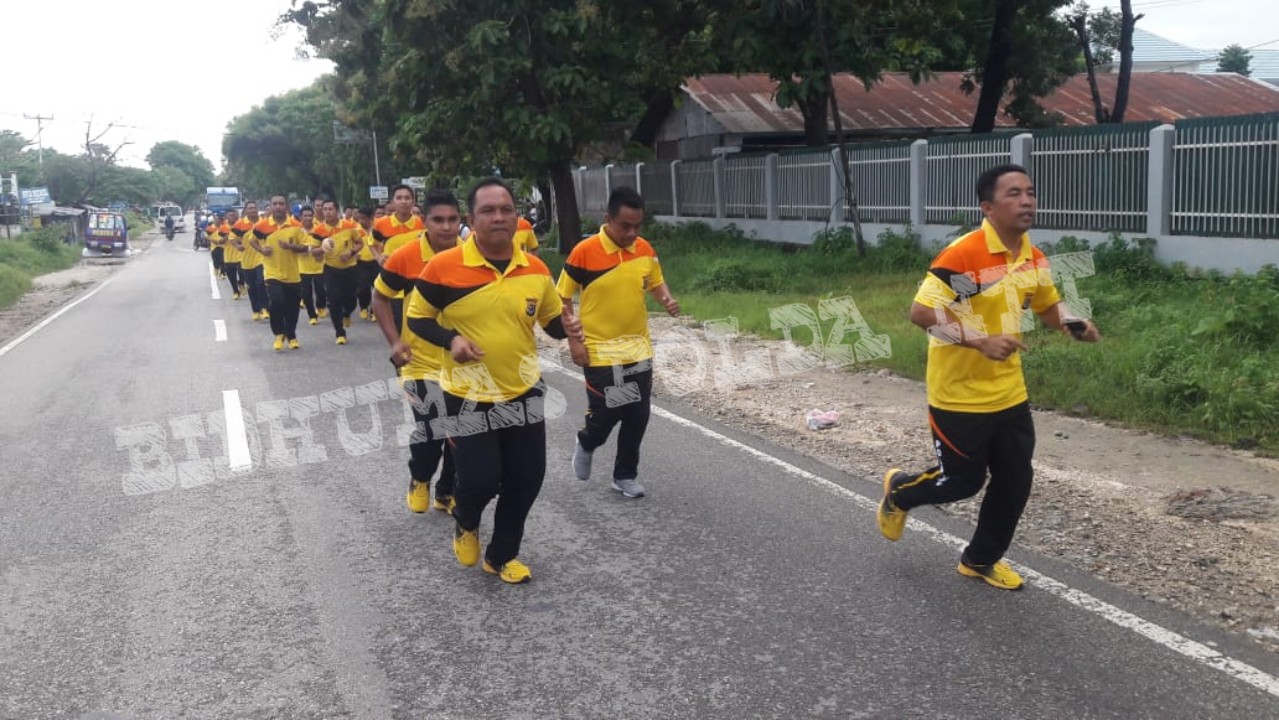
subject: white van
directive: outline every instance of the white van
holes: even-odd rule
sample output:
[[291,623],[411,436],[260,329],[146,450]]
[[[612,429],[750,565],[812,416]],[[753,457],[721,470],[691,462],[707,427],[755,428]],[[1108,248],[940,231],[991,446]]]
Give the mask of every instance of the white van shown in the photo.
[[166,217],[171,216],[174,218],[174,222],[175,232],[186,232],[185,219],[185,214],[182,208],[176,205],[163,205],[158,208],[157,219],[158,224],[163,227]]

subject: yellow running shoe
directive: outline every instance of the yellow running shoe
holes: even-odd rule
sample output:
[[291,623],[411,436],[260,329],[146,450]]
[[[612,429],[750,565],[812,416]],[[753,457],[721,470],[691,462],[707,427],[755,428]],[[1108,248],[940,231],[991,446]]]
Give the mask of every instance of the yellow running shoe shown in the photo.
[[891,541],[896,541],[901,537],[907,518],[907,511],[899,509],[893,502],[891,498],[893,491],[904,482],[910,479],[910,475],[897,468],[890,468],[885,474],[883,480],[883,495],[877,511],[877,524],[884,537]]
[[347,338],[344,336],[338,336],[336,339],[336,345],[347,345]]
[[410,488],[407,494],[406,499],[408,507],[413,513],[424,513],[428,511],[430,506],[430,496],[429,483],[415,480],[411,480]]
[[962,558],[956,570],[963,576],[980,579],[994,587],[1005,590],[1020,590],[1023,585],[1023,578],[1005,561],[1001,560],[991,565],[978,566],[969,564]]
[[261,318],[261,317],[260,313],[256,311],[252,313],[252,317],[253,321],[258,322]]
[[455,530],[455,536],[453,542],[454,553],[460,564],[468,567],[473,566],[479,561],[480,547],[478,536],[478,530],[463,530],[459,524]]
[[320,319],[327,319],[328,315],[328,310],[325,308],[318,308],[317,312]]
[[368,319],[371,315],[367,309],[361,309],[359,312],[359,317],[362,319]]
[[265,309],[261,311],[262,320],[263,319],[269,319],[270,315],[269,311]]
[[309,324],[313,326],[317,325],[319,320],[315,317],[313,317],[309,319]]
[[432,505],[433,509],[446,513],[450,513],[457,503],[451,495],[441,495],[437,492]]
[[487,559],[483,564],[483,569],[486,573],[495,574],[504,582],[511,584],[521,584],[531,581],[531,572],[528,567],[516,559],[511,559],[499,568],[494,568]]
[[371,311],[369,311],[368,316],[368,320],[371,322],[376,322],[376,318],[375,314]]
[[237,300],[241,299],[241,294],[238,292],[234,292],[232,296],[232,300]]
[[300,349],[300,342],[296,339],[290,339],[288,342],[288,346],[290,350]]
[[285,339],[284,335],[276,335],[274,341],[273,348],[276,352],[280,352],[284,349]]

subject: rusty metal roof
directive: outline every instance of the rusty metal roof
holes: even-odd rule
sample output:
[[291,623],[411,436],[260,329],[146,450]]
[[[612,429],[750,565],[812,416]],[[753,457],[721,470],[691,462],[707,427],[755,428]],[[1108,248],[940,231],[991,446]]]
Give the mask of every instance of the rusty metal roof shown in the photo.
[[[857,78],[842,73],[834,78],[843,126],[847,132],[968,128],[976,108],[978,93],[966,94],[960,88],[964,73],[945,71],[916,86],[904,73],[888,73],[868,91]],[[1173,121],[1183,118],[1225,116],[1279,111],[1279,88],[1234,74],[1136,73],[1132,77],[1126,121]],[[803,133],[802,115],[794,108],[780,109],[774,101],[776,83],[764,74],[731,75],[717,74],[687,79],[684,89],[692,99],[714,116],[727,132],[736,134]],[[1093,112],[1086,76],[1079,74],[1041,102],[1048,111],[1061,113],[1067,126],[1094,125]],[[1099,91],[1107,107],[1112,106],[1117,75],[1098,75]],[[1001,112],[996,125],[1013,128],[1013,120]]]

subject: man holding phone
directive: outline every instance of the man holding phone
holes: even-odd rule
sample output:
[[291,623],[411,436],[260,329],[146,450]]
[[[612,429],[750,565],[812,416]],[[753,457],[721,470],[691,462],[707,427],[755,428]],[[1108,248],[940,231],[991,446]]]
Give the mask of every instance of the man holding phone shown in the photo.
[[877,521],[882,534],[893,542],[901,537],[909,510],[919,506],[948,503],[971,497],[987,485],[974,535],[960,557],[958,572],[1001,589],[1017,590],[1024,581],[1002,558],[1009,547],[1030,493],[1035,435],[1020,358],[1027,348],[1020,338],[1032,311],[1048,326],[1086,342],[1097,342],[1101,335],[1089,320],[1073,317],[1054,287],[1046,257],[1028,238],[1037,208],[1035,188],[1026,170],[1018,165],[1001,165],[985,171],[977,181],[977,193],[985,220],[980,228],[952,242],[936,256],[912,304],[910,320],[930,335],[926,376],[930,422],[938,464],[914,475],[893,467],[885,473]]

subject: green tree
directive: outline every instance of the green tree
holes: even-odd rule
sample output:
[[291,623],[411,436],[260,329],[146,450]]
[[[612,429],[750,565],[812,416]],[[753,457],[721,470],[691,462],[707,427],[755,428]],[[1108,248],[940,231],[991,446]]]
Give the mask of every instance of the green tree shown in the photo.
[[[336,101],[332,88],[333,79],[325,77],[305,88],[270,97],[247,113],[230,120],[223,144],[223,153],[227,160],[224,182],[238,186],[251,197],[278,193],[330,197],[347,202],[367,199],[367,186],[374,184],[375,170],[371,143],[349,146],[334,144],[334,124],[337,120]],[[398,180],[406,167],[388,158],[383,158],[381,178]]]
[[[163,199],[170,200],[183,205],[189,205],[204,193],[206,188],[214,184],[215,177],[212,164],[197,147],[176,141],[164,141],[153,145],[146,158],[148,163],[157,174],[157,186],[164,195]],[[165,169],[176,171],[186,180],[186,186],[172,186],[172,181],[179,176],[171,172],[160,174]]]
[[[286,18],[303,26],[316,53],[335,61],[341,119],[386,133],[394,159],[416,161],[424,174],[443,182],[452,177],[499,171],[506,177],[550,178],[561,236],[560,250],[567,252],[581,235],[571,168],[587,146],[612,155],[625,153],[626,129],[643,115],[652,97],[674,89],[708,56],[703,7],[667,0],[641,4],[624,0],[384,0],[331,0],[303,3]],[[691,24],[681,32],[671,30],[671,24],[684,17]]]
[[1246,76],[1251,76],[1250,62],[1253,56],[1247,49],[1237,44],[1232,44],[1223,49],[1218,57],[1219,64],[1216,72],[1231,72]]
[[943,66],[949,69],[964,69],[970,71],[963,84],[965,92],[981,91],[971,128],[973,132],[991,132],[1001,108],[1021,126],[1034,127],[1056,124],[1060,119],[1045,112],[1038,100],[1049,94],[1072,76],[1078,69],[1078,52],[1071,28],[1058,12],[1070,0],[961,0],[959,21],[945,33]]

